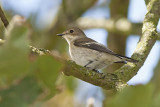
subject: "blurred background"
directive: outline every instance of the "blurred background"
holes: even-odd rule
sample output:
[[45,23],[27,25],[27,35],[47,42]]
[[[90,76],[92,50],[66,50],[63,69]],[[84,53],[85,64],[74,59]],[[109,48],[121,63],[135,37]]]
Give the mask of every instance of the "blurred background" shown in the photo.
[[[84,30],[85,34],[89,37],[105,45],[115,52],[130,57],[134,51],[141,35],[142,23],[147,10],[144,0],[81,0],[15,0],[0,0],[1,6],[5,13],[9,21],[11,20],[14,15],[24,16],[27,20],[30,29],[24,27],[23,35],[25,34],[30,37],[21,37],[17,45],[18,46],[24,45],[24,41],[28,40],[27,44],[31,45],[38,48],[42,48],[54,51],[54,53],[62,55],[65,59],[70,59],[68,53],[68,46],[65,40],[55,35],[61,33],[69,27],[73,26],[77,26]],[[23,59],[27,60],[25,56],[26,52],[20,48],[20,52],[11,53],[9,46],[7,51],[4,46],[0,51],[0,56],[3,60],[0,61],[0,79],[0,107],[24,107],[28,106],[35,107],[73,107],[81,107],[85,106],[90,107],[103,107],[103,102],[108,98],[104,91],[104,90],[99,87],[95,86],[72,77],[67,77],[60,73],[61,66],[58,66],[60,62],[50,60],[49,56],[39,58],[32,62],[22,61]],[[154,74],[160,70],[160,43],[158,39],[144,64],[138,72],[128,83],[130,85],[135,85],[146,84],[153,80]],[[122,64],[114,64],[101,71],[104,72],[113,72],[122,66]],[[5,38],[5,31],[2,22],[0,22],[0,38]],[[16,63],[13,61],[19,57],[21,60]],[[39,66],[46,66],[51,69],[46,72],[46,68]],[[160,23],[156,28],[160,32]],[[22,58],[17,55],[21,55],[21,51],[24,54]],[[23,67],[17,68],[17,66],[22,66],[27,65]],[[50,68],[49,63],[53,65]],[[56,86],[56,90],[52,88]],[[25,32],[31,32],[28,34]],[[14,41],[14,38],[10,39]],[[8,60],[4,59],[8,57]],[[15,35],[14,33],[10,35]],[[53,80],[49,78],[54,78]]]

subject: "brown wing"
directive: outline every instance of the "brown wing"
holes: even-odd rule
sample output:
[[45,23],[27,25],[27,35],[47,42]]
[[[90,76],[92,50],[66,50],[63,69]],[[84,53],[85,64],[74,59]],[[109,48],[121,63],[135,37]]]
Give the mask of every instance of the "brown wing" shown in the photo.
[[92,49],[100,52],[108,53],[112,55],[116,55],[114,56],[118,55],[112,51],[104,46],[105,45],[100,44],[97,42],[89,38],[85,39],[87,38],[84,39],[83,38],[76,40],[74,43],[75,47],[76,46]]
[[77,40],[74,42],[75,47],[76,46],[82,47],[95,50],[101,52],[107,53],[115,56],[120,58],[121,59],[131,62],[138,62],[135,60],[125,56],[119,55],[115,53],[109,49],[107,48],[103,45],[89,38],[82,38]]

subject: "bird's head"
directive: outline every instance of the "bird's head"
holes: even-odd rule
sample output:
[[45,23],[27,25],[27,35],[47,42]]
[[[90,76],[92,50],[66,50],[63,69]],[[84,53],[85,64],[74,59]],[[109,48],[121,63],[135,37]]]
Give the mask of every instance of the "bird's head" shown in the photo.
[[66,39],[67,42],[69,43],[80,38],[86,37],[86,36],[82,30],[76,27],[71,27],[73,28],[70,28],[62,33],[63,34],[58,34],[56,35],[61,36]]

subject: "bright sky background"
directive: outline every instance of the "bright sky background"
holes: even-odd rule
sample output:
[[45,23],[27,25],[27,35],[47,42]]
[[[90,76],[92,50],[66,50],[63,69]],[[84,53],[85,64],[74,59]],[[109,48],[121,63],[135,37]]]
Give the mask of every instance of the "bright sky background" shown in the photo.
[[[16,3],[15,0],[0,0],[4,9],[9,10],[13,10],[13,14],[15,13],[20,14],[26,17],[28,17],[31,15],[37,14],[38,18],[36,24],[41,23],[40,28],[46,27],[48,24],[52,22],[52,20],[56,14],[57,11],[60,3],[61,3],[61,0],[16,0]],[[151,78],[153,74],[153,70],[157,63],[159,59],[160,55],[160,42],[158,41],[157,41],[143,66],[142,67],[139,71],[137,75],[131,79],[128,83],[131,84],[140,84],[140,83],[144,84],[148,82]],[[147,10],[145,5],[144,0],[130,0],[128,19],[133,22],[142,22],[144,18],[145,14]],[[86,98],[94,96],[99,97],[101,98],[98,98],[102,101],[103,97],[101,93],[101,89],[97,87],[90,84],[81,81],[77,91],[78,92],[83,90],[84,91],[83,95],[82,93],[77,93],[77,97],[79,101],[83,100],[85,94]],[[83,17],[102,18],[109,18],[109,10],[107,7],[95,8],[93,7],[84,14]],[[107,33],[105,30],[101,29],[92,29],[88,30],[85,30],[86,35],[91,38],[105,45],[106,45],[106,37]],[[139,40],[139,36],[130,36],[127,41],[127,42],[126,56],[131,56],[136,47],[136,45]],[[105,1],[107,0],[100,0],[97,4],[98,7],[100,3]],[[84,92],[89,92],[87,91],[92,90],[92,93],[89,95]],[[99,105],[101,104],[101,101],[97,101],[96,104]],[[160,30],[160,25],[159,23],[158,30],[159,32]],[[42,20],[46,18],[48,18],[48,20]],[[82,87],[84,88],[79,88]]]

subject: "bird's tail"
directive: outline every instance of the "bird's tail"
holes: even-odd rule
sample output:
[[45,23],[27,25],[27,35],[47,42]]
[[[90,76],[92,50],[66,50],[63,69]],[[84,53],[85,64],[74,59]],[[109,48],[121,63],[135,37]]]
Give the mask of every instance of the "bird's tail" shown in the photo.
[[136,63],[139,61],[125,56],[119,55],[117,56],[124,61]]

